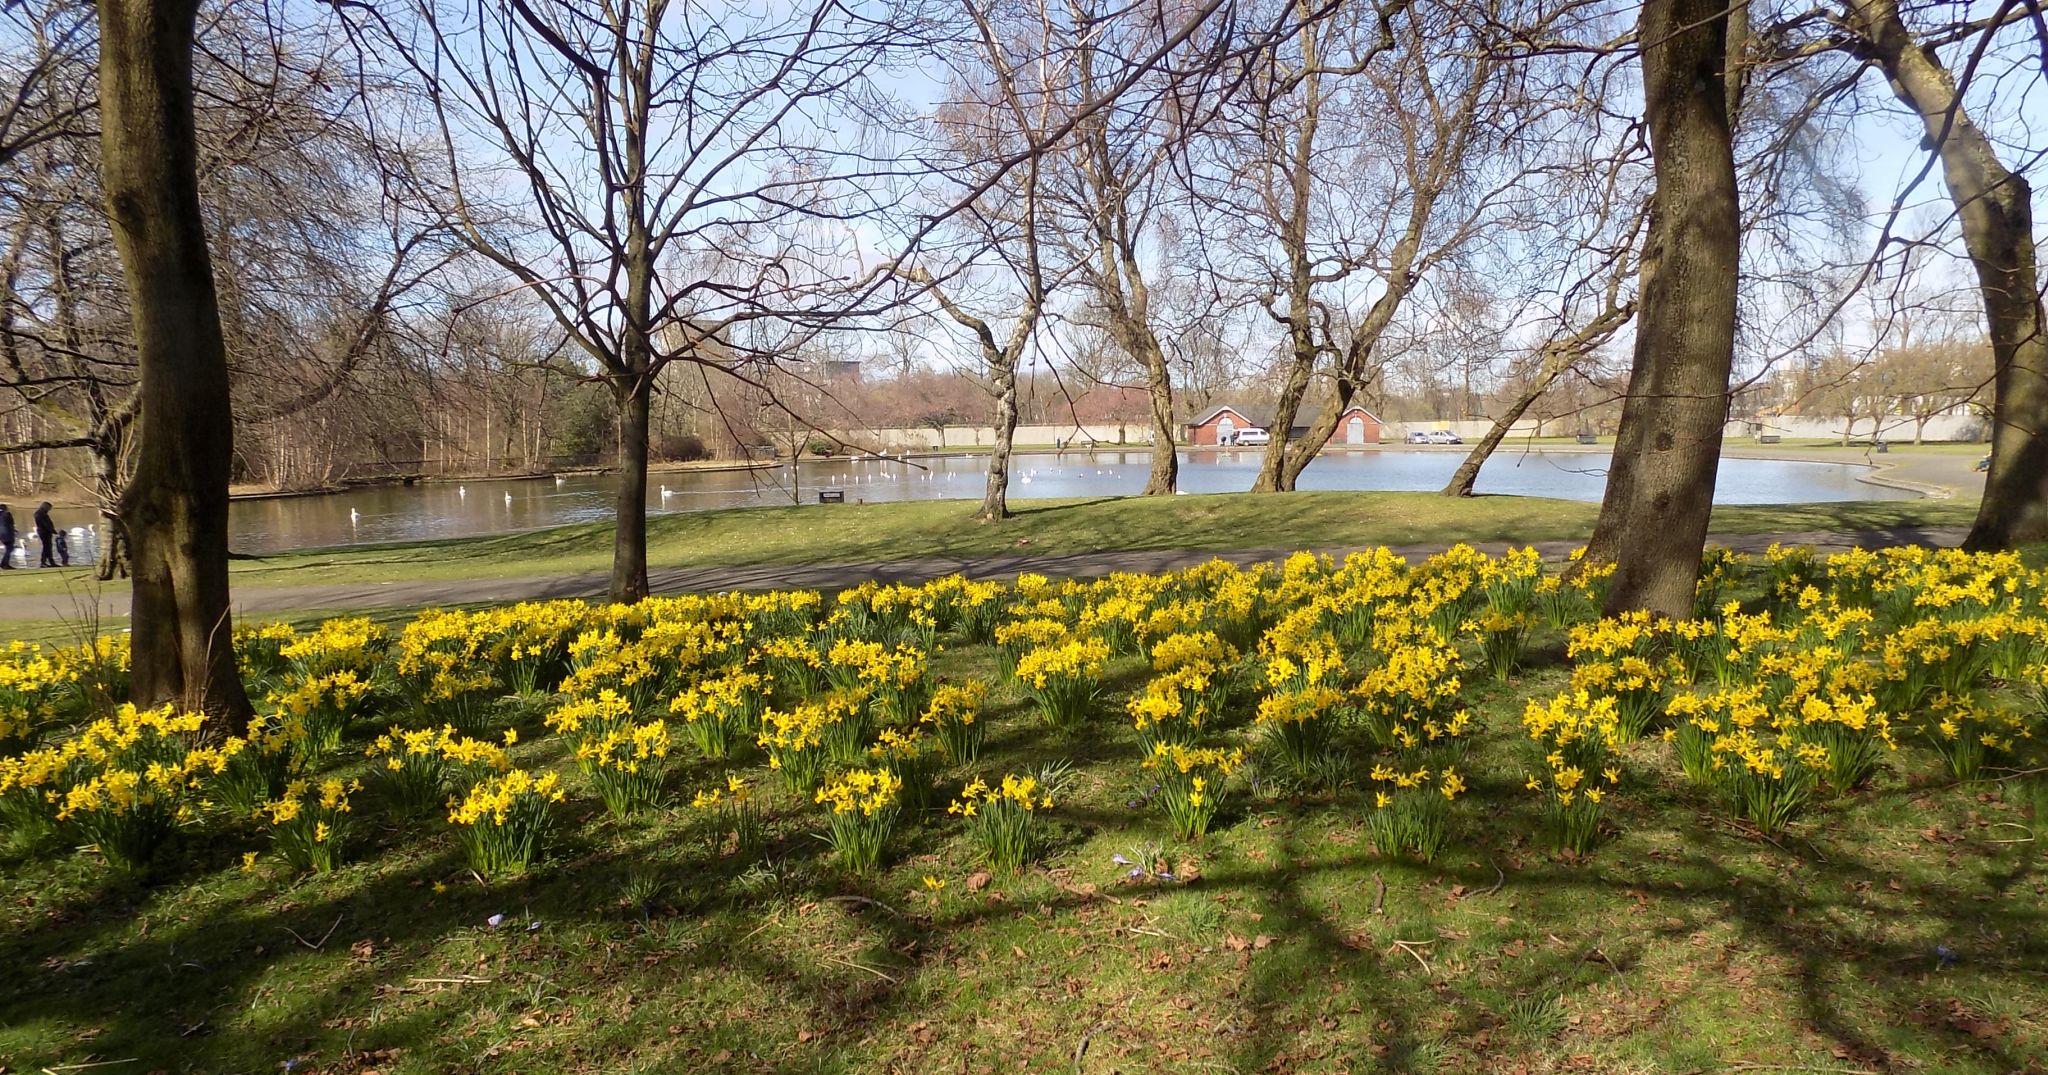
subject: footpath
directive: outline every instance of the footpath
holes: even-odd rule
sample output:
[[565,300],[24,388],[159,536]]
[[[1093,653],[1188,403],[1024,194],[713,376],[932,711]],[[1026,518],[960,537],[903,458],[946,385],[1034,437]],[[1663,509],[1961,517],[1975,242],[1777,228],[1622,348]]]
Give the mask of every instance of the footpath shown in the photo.
[[[1053,577],[1096,577],[1119,572],[1155,572],[1191,566],[1219,558],[1241,565],[1282,560],[1296,549],[1262,548],[1225,551],[1201,550],[1106,551],[1051,555],[1017,554],[979,558],[927,558],[865,563],[777,564],[651,569],[650,585],[655,594],[778,589],[838,590],[870,581],[916,583],[957,573],[976,580],[1011,578],[1030,571]],[[607,591],[608,577],[594,575],[542,576],[237,588],[232,596],[237,614],[269,616],[308,611],[336,611],[487,604],[600,597]],[[1772,544],[1807,545],[1823,552],[1917,544],[1954,547],[1964,538],[1963,528],[1909,526],[1882,530],[1789,532],[1711,535],[1708,542],[1746,553],[1761,552]],[[65,593],[0,597],[0,620],[84,623],[127,616],[129,596],[125,583],[110,583],[97,590],[83,586]],[[1393,552],[1412,560],[1436,554],[1449,546],[1447,542],[1394,546]],[[1563,559],[1580,543],[1572,541],[1533,542],[1546,559]],[[1526,543],[1470,542],[1476,548],[1495,556]],[[1358,547],[1310,549],[1343,558]]]

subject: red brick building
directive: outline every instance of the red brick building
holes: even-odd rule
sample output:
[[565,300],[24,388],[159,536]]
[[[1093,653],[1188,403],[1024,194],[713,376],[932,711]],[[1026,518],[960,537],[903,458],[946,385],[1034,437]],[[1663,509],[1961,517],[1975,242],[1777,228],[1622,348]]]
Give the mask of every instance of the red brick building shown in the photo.
[[[1229,445],[1237,433],[1250,427],[1271,431],[1269,411],[1225,404],[1213,408],[1185,426],[1186,443],[1195,446]],[[1342,413],[1328,443],[1335,446],[1371,445],[1381,443],[1382,422],[1362,406],[1353,404]],[[1293,442],[1307,435],[1307,424],[1295,424],[1290,429],[1288,439]]]

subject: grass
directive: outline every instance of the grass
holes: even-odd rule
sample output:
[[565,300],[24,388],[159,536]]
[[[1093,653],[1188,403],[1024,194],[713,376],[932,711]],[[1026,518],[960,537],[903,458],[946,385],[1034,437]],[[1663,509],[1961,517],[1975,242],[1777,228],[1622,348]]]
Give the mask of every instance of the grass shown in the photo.
[[[1514,728],[1520,700],[1563,683],[1561,638],[1542,634],[1530,670],[1510,685],[1474,678],[1467,699],[1484,717],[1450,847],[1434,867],[1380,858],[1367,844],[1357,788],[1324,795],[1240,794],[1202,844],[1175,844],[1156,811],[1133,806],[1146,791],[1131,732],[1111,706],[1073,737],[1045,732],[1010,686],[996,694],[985,774],[1066,758],[1078,766],[1040,866],[1018,876],[981,876],[958,822],[939,815],[899,832],[890,872],[865,882],[840,875],[822,852],[816,807],[775,793],[766,855],[746,862],[713,847],[688,809],[611,820],[582,792],[549,858],[523,880],[486,887],[467,875],[447,825],[392,822],[366,794],[360,860],[330,875],[295,878],[237,867],[240,851],[263,846],[252,831],[189,844],[150,881],[121,879],[77,853],[0,867],[0,960],[23,970],[0,985],[0,1063],[8,1071],[120,1061],[104,1071],[545,1072],[965,1072],[2021,1071],[2048,1065],[2048,883],[2017,784],[1948,785],[1931,754],[1902,750],[1872,789],[1818,808],[1775,843],[1723,821],[1654,739],[1629,748],[1630,780],[1611,807],[1616,836],[1579,864],[1544,852],[1535,805],[1519,784],[1528,755]],[[992,672],[988,650],[956,646],[933,669],[947,680]],[[565,763],[528,713],[522,763]],[[1115,855],[1167,866],[1175,883],[1132,882]],[[676,785],[684,796],[718,774],[698,763]],[[1140,673],[1128,661],[1111,674],[1126,689]]]
[[[1244,494],[1022,502],[1013,520],[991,525],[974,520],[972,504],[956,501],[751,508],[657,516],[649,520],[649,565],[664,568],[973,559],[1018,554],[1041,556],[1121,550],[1248,550],[1584,539],[1590,532],[1598,506],[1579,502],[1502,496],[1455,499],[1424,493],[1315,492],[1273,497]],[[473,539],[318,550],[237,561],[230,568],[237,588],[599,574],[610,570],[610,527],[595,523]],[[1975,512],[1974,500],[1918,500],[1717,508],[1712,525],[1721,533],[1859,529],[1894,530],[1967,525]],[[95,588],[87,572],[30,571],[0,576],[0,596]]]

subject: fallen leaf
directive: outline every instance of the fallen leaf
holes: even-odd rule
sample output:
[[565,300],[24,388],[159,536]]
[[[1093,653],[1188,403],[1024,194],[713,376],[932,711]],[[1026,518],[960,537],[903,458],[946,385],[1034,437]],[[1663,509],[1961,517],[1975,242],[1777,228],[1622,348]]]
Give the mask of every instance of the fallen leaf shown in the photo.
[[967,877],[966,884],[969,892],[979,892],[991,884],[992,876],[987,870],[978,870]]
[[1260,934],[1255,937],[1252,943],[1252,947],[1257,950],[1262,950],[1270,946],[1273,942],[1273,938],[1268,935]]

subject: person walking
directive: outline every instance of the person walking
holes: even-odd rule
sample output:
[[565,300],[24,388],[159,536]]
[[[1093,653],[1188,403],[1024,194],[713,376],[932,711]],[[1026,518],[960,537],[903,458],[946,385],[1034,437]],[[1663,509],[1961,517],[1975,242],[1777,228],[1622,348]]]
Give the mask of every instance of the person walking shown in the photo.
[[0,569],[13,569],[12,557],[16,535],[16,529],[13,516],[5,504],[0,504]]
[[53,568],[58,566],[55,555],[56,528],[50,515],[52,504],[46,501],[41,503],[33,514],[33,523],[36,536],[40,545],[40,567]]

